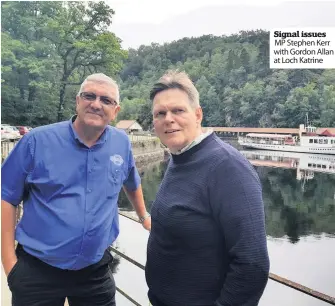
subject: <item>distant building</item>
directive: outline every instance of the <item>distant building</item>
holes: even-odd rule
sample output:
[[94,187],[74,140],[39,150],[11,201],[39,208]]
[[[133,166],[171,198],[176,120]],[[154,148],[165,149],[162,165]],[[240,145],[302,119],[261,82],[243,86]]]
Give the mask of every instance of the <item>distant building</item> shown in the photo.
[[139,132],[143,131],[143,129],[139,123],[138,124],[136,120],[121,120],[116,124],[116,128],[122,129],[123,130],[128,133],[135,132]]
[[335,136],[335,128],[319,128],[317,132],[318,132],[319,135],[324,136]]

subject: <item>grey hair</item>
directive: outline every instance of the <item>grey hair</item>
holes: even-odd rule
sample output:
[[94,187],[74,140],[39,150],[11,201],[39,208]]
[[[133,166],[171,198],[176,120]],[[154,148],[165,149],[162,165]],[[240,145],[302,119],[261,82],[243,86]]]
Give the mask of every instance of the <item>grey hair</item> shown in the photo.
[[89,82],[100,83],[104,83],[109,85],[113,87],[117,90],[117,94],[116,101],[119,105],[120,101],[120,99],[119,88],[116,82],[111,78],[102,73],[97,73],[95,74],[89,75],[83,82],[81,85],[78,93],[77,96],[79,96],[81,92],[82,92],[85,85]]
[[179,89],[183,91],[188,95],[190,102],[191,107],[195,109],[200,106],[199,97],[199,93],[189,76],[184,72],[180,72],[176,70],[170,70],[159,79],[157,83],[155,83],[150,93],[150,100],[153,101],[155,97],[158,93],[166,90],[175,88]]

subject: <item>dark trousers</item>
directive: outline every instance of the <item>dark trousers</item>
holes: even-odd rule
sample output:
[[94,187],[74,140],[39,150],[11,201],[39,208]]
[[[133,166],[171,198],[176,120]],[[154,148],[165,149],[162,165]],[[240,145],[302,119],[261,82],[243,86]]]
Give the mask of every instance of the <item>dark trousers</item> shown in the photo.
[[99,262],[83,269],[75,271],[71,270],[64,270],[51,266],[32,256],[23,250],[22,246],[18,245],[16,252],[18,257],[18,261],[8,275],[8,284],[12,294],[12,306],[63,306],[67,297],[70,306],[115,306],[115,284],[114,279],[108,264],[112,259],[112,255],[107,251]]

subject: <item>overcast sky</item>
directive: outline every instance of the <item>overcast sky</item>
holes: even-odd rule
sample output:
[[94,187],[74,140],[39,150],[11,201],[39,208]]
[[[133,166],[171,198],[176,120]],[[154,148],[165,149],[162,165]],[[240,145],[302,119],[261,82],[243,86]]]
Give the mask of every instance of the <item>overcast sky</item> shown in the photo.
[[111,30],[121,39],[123,48],[137,48],[142,44],[149,44],[156,42],[161,44],[186,37],[199,36],[206,34],[220,35],[236,33],[240,30],[264,29],[269,30],[276,27],[316,26],[335,27],[335,20],[334,16],[335,6],[335,0],[323,1],[308,1],[252,0],[248,1],[234,0],[169,0],[165,1],[149,0],[105,0],[115,11]]

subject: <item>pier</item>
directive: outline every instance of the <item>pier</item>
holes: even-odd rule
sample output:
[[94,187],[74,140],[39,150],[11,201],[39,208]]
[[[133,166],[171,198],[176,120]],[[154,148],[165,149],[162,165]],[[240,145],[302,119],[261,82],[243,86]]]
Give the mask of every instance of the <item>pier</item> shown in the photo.
[[[275,134],[286,134],[299,135],[299,128],[270,128],[248,127],[203,127],[204,132],[205,131],[210,129],[211,130],[218,133],[222,133],[226,135],[233,135],[237,136],[241,134],[243,135],[249,133],[254,133]],[[329,128],[326,127],[322,128],[316,128],[316,132],[317,134],[321,134],[327,130],[331,133],[335,135],[335,128]]]

